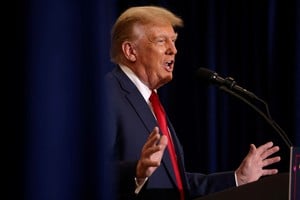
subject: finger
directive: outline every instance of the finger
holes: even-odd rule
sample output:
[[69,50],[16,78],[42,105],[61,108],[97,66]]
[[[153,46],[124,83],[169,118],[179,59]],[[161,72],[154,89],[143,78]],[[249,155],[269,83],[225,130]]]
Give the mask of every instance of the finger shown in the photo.
[[278,162],[282,159],[281,158],[280,156],[275,156],[277,157],[270,158],[263,160],[263,167],[265,167]]
[[166,147],[168,143],[168,139],[167,136],[163,135],[160,137],[160,139],[158,145],[161,145],[164,149]]
[[142,153],[145,158],[145,156],[147,157],[156,152],[160,151],[162,147],[158,145],[152,145],[154,146],[144,147],[143,149],[143,153]]
[[161,160],[155,160],[149,159],[145,159],[141,162],[143,162],[143,166],[145,166],[147,168],[152,167],[156,167],[160,166],[161,162]]
[[279,151],[281,149],[277,146],[275,146],[273,147],[269,149],[268,149],[261,154],[261,158],[264,159],[275,153]]
[[146,149],[156,145],[158,142],[160,138],[160,136],[159,132],[158,127],[155,127],[149,136],[143,148]]
[[278,170],[276,169],[267,169],[262,171],[264,172],[262,174],[263,176],[268,175],[273,175],[278,173]]
[[254,154],[256,150],[256,146],[254,144],[250,144],[250,145],[249,153],[247,154]]
[[152,167],[159,166],[162,159],[163,153],[165,149],[166,148],[159,145],[148,149],[144,152],[143,153],[141,159],[140,159],[143,165],[143,166],[148,167]]
[[141,157],[144,159],[151,158],[152,155],[156,153],[160,152],[161,157],[162,157],[168,143],[168,138],[167,140],[166,136],[161,136],[161,138],[158,144],[156,145],[151,146],[146,148],[147,147],[144,147],[142,153]]
[[166,136],[161,136],[160,142],[158,143],[159,144],[145,149],[144,148],[143,156],[145,157],[149,157],[153,154],[159,152],[160,150],[162,155],[164,151],[167,146],[168,142],[168,140]]
[[257,148],[257,152],[259,155],[263,154],[266,150],[270,149],[273,145],[273,142],[268,142],[262,145]]

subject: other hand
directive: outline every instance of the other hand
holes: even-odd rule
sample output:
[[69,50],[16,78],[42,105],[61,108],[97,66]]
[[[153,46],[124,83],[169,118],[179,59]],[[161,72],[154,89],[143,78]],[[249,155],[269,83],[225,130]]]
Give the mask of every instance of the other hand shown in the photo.
[[141,156],[137,164],[136,175],[137,179],[143,179],[152,175],[152,174],[160,165],[163,155],[165,149],[168,143],[168,140],[166,136],[162,135],[159,134],[159,128],[155,127],[149,136],[147,140],[142,149]]
[[279,162],[281,158],[278,156],[272,157],[270,158],[268,157],[279,151],[279,147],[277,146],[273,146],[273,142],[268,142],[256,148],[255,144],[251,144],[249,152],[242,162],[238,169],[237,168],[236,173],[238,185],[242,185],[248,183],[258,180],[261,176],[277,174],[279,170],[275,169],[264,169],[264,167],[266,167],[272,164]]

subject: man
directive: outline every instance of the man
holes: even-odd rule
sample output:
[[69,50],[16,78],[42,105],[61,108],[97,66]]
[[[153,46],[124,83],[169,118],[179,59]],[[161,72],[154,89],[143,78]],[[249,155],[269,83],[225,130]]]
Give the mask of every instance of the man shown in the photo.
[[[110,147],[115,155],[117,172],[116,176],[118,183],[117,197],[121,199],[189,199],[225,189],[241,185],[258,180],[262,176],[276,174],[278,169],[263,169],[267,166],[280,161],[280,157],[268,157],[280,150],[271,141],[257,148],[252,144],[249,152],[236,171],[211,174],[190,173],[185,171],[182,149],[172,125],[167,117],[161,117],[156,111],[157,102],[151,97],[156,96],[157,89],[172,80],[176,52],[175,42],[178,36],[174,28],[183,26],[183,22],[180,18],[164,8],[152,6],[130,7],[120,15],[112,29],[112,36],[111,59],[118,66],[106,76],[107,85],[107,94],[109,98],[110,109],[108,121],[109,129]],[[166,128],[161,124],[160,118],[168,122]]]

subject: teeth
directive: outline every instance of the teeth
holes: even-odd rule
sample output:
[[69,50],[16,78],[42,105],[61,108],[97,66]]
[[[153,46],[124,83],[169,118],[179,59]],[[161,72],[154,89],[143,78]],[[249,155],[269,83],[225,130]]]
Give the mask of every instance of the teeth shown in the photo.
[[168,61],[167,60],[166,65],[170,66],[173,62],[174,61]]

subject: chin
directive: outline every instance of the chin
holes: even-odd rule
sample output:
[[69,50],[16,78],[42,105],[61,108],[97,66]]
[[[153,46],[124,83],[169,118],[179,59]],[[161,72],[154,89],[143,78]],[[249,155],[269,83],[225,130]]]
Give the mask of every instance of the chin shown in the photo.
[[164,84],[166,84],[172,80],[173,78],[172,74],[164,78],[163,83]]

